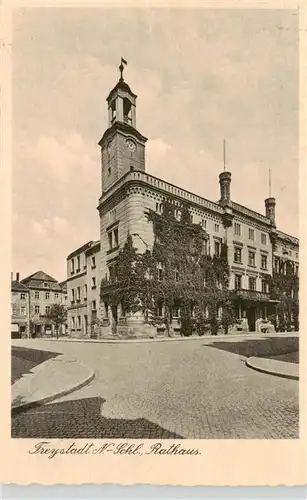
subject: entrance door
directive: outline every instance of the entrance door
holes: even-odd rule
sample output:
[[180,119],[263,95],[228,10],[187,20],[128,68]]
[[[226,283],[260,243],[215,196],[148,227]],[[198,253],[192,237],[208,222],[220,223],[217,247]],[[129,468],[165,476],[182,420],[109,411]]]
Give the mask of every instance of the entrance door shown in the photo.
[[111,306],[112,318],[112,334],[114,334],[114,336],[117,332],[118,316],[117,313],[117,305],[113,305]]
[[249,331],[255,331],[256,327],[256,323],[255,325],[256,319],[256,308],[254,307],[251,307],[246,310],[248,322]]

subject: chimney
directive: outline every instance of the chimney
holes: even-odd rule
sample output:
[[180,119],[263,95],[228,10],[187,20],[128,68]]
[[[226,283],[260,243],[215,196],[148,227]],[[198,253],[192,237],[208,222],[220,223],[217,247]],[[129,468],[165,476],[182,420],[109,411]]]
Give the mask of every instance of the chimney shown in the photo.
[[16,275],[16,281],[20,282],[19,281],[19,272],[17,272]]
[[224,171],[219,175],[220,191],[220,199],[219,203],[222,205],[226,205],[230,203],[230,191],[231,177],[231,173],[226,171]]
[[274,197],[270,197],[266,199],[265,200],[265,214],[268,219],[270,219],[271,224],[275,227],[276,226],[275,219],[275,209],[276,201]]

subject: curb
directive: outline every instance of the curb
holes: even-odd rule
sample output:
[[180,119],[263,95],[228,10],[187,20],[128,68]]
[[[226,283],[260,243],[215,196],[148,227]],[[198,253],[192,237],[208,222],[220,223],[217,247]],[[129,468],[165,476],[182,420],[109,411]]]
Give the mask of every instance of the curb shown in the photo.
[[90,383],[94,379],[95,375],[94,371],[89,369],[90,373],[86,378],[79,382],[63,390],[53,394],[34,401],[24,403],[11,407],[11,414],[14,415],[32,408],[40,406],[59,398],[69,394],[77,390],[82,388]]
[[245,362],[246,366],[254,370],[259,372],[276,376],[282,378],[295,380],[299,381],[299,375],[295,375],[290,373],[287,373],[282,371],[278,371],[272,368],[261,367],[261,366],[254,364],[255,359],[256,360],[264,360],[269,361],[269,359],[265,358],[249,357]]
[[225,340],[235,338],[241,339],[258,338],[281,337],[298,337],[298,333],[294,332],[286,332],[267,334],[251,332],[242,334],[214,335],[193,336],[185,337],[172,337],[150,338],[128,339],[112,339],[104,338],[100,339],[78,338],[61,338],[57,339],[53,338],[41,338],[46,341],[62,342],[89,343],[123,344],[126,343],[147,343],[170,342],[181,341],[179,342],[202,340],[210,340],[214,341],[220,339]]

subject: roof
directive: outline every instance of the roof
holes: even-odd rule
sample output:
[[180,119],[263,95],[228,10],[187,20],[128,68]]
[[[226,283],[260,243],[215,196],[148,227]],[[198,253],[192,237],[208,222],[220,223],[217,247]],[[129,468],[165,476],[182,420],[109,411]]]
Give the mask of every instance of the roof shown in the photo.
[[19,281],[15,280],[11,282],[11,289],[12,291],[29,292],[29,289],[22,283]]
[[89,248],[90,248],[93,243],[92,239],[91,241],[88,242],[79,247],[68,255],[67,258],[67,260],[79,254],[80,254]]
[[291,242],[293,245],[298,246],[299,246],[299,239],[293,236],[283,232],[279,230],[277,230],[276,233],[277,233],[277,237],[284,241]]
[[108,96],[106,100],[108,101],[113,93],[117,91],[115,90],[122,90],[125,92],[127,92],[132,96],[136,98],[137,96],[137,95],[133,93],[129,85],[122,79],[120,79],[112,90],[110,91]]
[[20,281],[24,282],[23,283],[31,279],[33,280],[37,280],[48,281],[56,282],[58,281],[43,271],[40,270],[27,277]]
[[100,240],[96,240],[98,241],[93,241],[91,246],[85,251],[86,256],[88,256],[94,253],[96,253],[100,251]]
[[[61,288],[59,284],[56,279],[52,277],[43,271],[40,270],[27,277],[22,280],[21,281],[22,284],[29,288],[51,290],[57,291],[61,291]],[[43,283],[47,283],[48,285],[46,288]]]

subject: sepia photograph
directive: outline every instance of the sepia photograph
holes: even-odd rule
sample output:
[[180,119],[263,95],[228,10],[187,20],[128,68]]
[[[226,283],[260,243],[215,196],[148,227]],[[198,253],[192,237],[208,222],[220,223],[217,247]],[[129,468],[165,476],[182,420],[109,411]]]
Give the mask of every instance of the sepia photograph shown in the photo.
[[12,20],[12,246],[11,285],[11,439],[35,439],[31,453],[45,453],[45,441],[88,439],[88,453],[96,451],[92,440],[106,440],[103,450],[142,455],[143,444],[129,444],[129,440],[152,440],[146,447],[148,455],[199,455],[198,446],[185,446],[185,440],[298,440],[300,436],[299,385],[299,268],[299,12],[294,3],[292,9],[164,8],[35,7],[14,9]]

